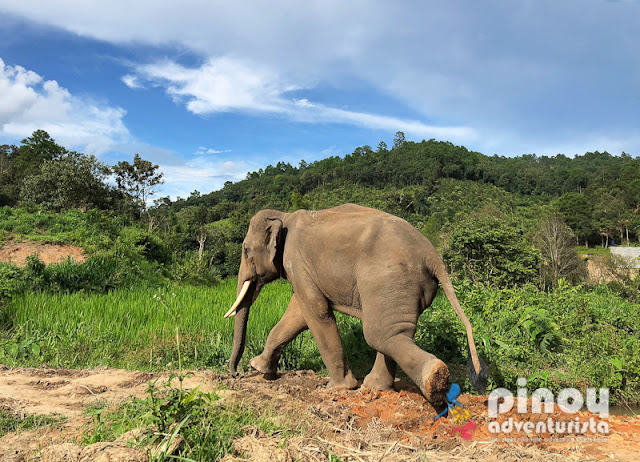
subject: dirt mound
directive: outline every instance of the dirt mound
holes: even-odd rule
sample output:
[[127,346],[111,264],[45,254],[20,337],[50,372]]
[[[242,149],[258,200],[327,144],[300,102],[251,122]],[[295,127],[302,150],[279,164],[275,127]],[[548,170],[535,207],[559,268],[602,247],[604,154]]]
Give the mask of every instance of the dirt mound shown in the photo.
[[70,258],[80,263],[85,261],[84,250],[76,246],[64,244],[46,243],[34,241],[19,241],[9,240],[0,249],[0,261],[11,263],[18,266],[25,266],[27,257],[36,253],[45,264],[58,263]]
[[[597,442],[588,432],[565,438],[543,433],[533,438],[522,431],[509,433],[509,438],[500,438],[490,432],[486,397],[461,395],[458,400],[468,412],[475,428],[467,435],[451,417],[432,420],[438,414],[413,385],[396,380],[396,391],[381,392],[363,388],[356,390],[326,390],[328,379],[309,371],[287,371],[275,380],[267,380],[257,372],[237,378],[197,370],[185,383],[186,388],[200,387],[205,392],[220,388],[227,389],[218,392],[224,402],[237,402],[260,413],[267,413],[294,431],[294,436],[264,434],[255,427],[245,428],[246,434],[233,442],[236,450],[252,460],[329,460],[330,453],[344,460],[451,460],[539,461],[556,460],[636,460],[640,449],[640,417],[612,416],[607,419],[609,434]],[[53,413],[63,414],[68,419],[61,428],[47,428],[34,431],[9,434],[0,439],[0,460],[56,461],[60,460],[145,460],[138,451],[126,451],[124,436],[112,443],[82,447],[70,443],[79,436],[89,418],[82,413],[85,406],[98,402],[119,403],[131,396],[143,397],[149,381],[159,379],[159,383],[168,378],[168,373],[161,374],[100,368],[95,370],[15,369],[0,366],[0,405],[19,415]],[[551,415],[557,421],[600,419],[591,413],[564,414],[557,412]],[[515,417],[533,422],[540,421],[540,415],[526,414]],[[499,424],[516,415],[513,411],[500,417]],[[123,451],[116,459],[104,451]],[[227,456],[225,460],[245,460]]]
[[[239,379],[223,379],[227,387],[249,397],[253,406],[266,412],[273,408],[309,426],[307,432],[315,435],[313,444],[306,438],[288,440],[293,458],[312,459],[311,454],[323,447],[343,459],[358,460],[380,460],[384,453],[384,460],[424,460],[424,450],[435,459],[449,460],[454,453],[457,460],[567,460],[588,458],[593,460],[608,459],[635,461],[640,450],[640,416],[611,416],[606,419],[609,429],[608,435],[593,434],[588,431],[562,435],[551,433],[529,434],[522,429],[496,435],[490,431],[486,396],[461,395],[458,400],[469,413],[473,429],[465,435],[464,423],[456,423],[453,417],[434,419],[438,413],[424,398],[415,386],[396,379],[395,390],[382,392],[364,388],[353,390],[328,390],[324,388],[328,380],[310,371],[288,371],[276,380],[265,380],[261,374],[252,374]],[[253,455],[251,447],[256,450],[255,457],[260,460],[289,460],[281,457],[282,446],[265,435],[245,435],[236,442],[236,450]],[[603,420],[589,412],[569,414],[558,411],[553,414],[517,414],[515,409],[496,420],[501,425],[511,419],[536,423],[550,418],[565,425],[578,419],[584,423],[593,417],[595,424]],[[274,447],[268,459],[264,454],[265,448]]]

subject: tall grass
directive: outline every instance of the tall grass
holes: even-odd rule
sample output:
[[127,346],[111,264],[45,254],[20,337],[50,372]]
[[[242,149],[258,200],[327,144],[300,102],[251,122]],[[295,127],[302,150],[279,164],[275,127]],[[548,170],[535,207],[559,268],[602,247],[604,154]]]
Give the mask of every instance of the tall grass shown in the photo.
[[[177,352],[173,340],[177,326],[183,339],[182,352],[186,366],[222,366],[229,356],[233,334],[233,319],[223,319],[223,315],[236,297],[236,280],[227,280],[213,288],[171,285],[161,289],[146,287],[130,289],[118,289],[106,294],[72,293],[41,293],[17,295],[1,312],[2,323],[10,327],[0,350],[0,357],[26,364],[37,364],[45,362],[53,366],[78,367],[90,367],[101,364],[117,367],[160,368],[175,360]],[[266,286],[252,309],[249,322],[248,354],[254,353],[283,313],[291,296],[291,287],[283,282]]]
[[[98,365],[153,370],[176,367],[179,347],[184,367],[226,370],[233,342],[233,320],[221,317],[235,299],[236,279],[229,279],[213,287],[169,285],[161,289],[146,287],[114,290],[106,294],[84,293],[39,293],[16,296],[11,302],[0,306],[0,362],[12,365],[47,365],[61,367],[93,367]],[[464,283],[457,286],[458,297],[472,323],[478,351],[490,363],[490,387],[505,386],[515,390],[518,377],[528,377],[531,387],[545,386],[555,390],[570,386],[609,387],[614,399],[640,401],[640,306],[621,299],[604,286],[592,291],[563,285],[552,293],[542,293],[534,289],[489,289]],[[466,359],[467,342],[464,327],[441,292],[419,320],[415,340],[420,347],[435,354],[450,365],[463,364]],[[241,368],[248,369],[248,360],[262,351],[268,333],[281,317],[292,294],[290,286],[283,280],[266,286],[251,309],[246,348]],[[343,345],[350,364],[357,376],[364,377],[373,363],[375,352],[365,343],[360,322],[347,316],[337,315]],[[324,365],[310,333],[305,331],[285,350],[280,364],[282,368],[324,370]],[[178,348],[173,341],[177,327],[182,340]]]

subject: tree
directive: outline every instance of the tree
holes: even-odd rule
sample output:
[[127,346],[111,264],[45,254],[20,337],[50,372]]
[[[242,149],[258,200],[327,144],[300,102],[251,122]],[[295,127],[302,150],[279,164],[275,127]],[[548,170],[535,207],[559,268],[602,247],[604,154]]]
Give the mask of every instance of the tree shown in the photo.
[[304,199],[300,192],[295,188],[290,195],[290,204],[289,211],[293,212],[300,209],[306,209],[310,208],[310,204],[308,200]]
[[542,258],[540,267],[541,289],[545,289],[550,283],[554,289],[558,287],[558,282],[562,277],[573,283],[579,282],[584,276],[585,269],[584,264],[575,251],[575,235],[569,226],[564,223],[560,215],[556,213],[552,213],[543,219],[539,230],[535,237],[536,247],[540,250]]
[[538,272],[539,253],[532,245],[527,242],[521,229],[505,222],[504,219],[493,216],[487,216],[469,219],[456,227],[449,240],[449,248],[445,256],[451,266],[451,270],[470,278],[476,283],[480,282],[501,287],[513,286],[533,282]]
[[405,134],[401,131],[397,131],[394,137],[394,140],[393,149],[397,149],[401,147],[405,144],[406,140],[405,139]]
[[42,165],[46,161],[53,161],[59,159],[68,152],[65,148],[57,144],[45,130],[35,130],[31,136],[22,140],[22,145],[18,147],[3,145],[0,149],[0,172],[0,202],[9,205],[13,205],[18,201],[22,187],[25,178],[39,173]]
[[379,145],[378,145],[376,153],[381,154],[388,152],[388,149],[387,145],[384,141],[380,141]]
[[209,231],[207,225],[207,216],[208,212],[207,207],[201,204],[196,206],[189,206],[180,211],[178,218],[186,229],[184,230],[190,237],[198,243],[198,261],[201,262],[204,254],[205,244],[209,235]]
[[16,202],[19,191],[19,189],[14,180],[14,173],[11,160],[12,154],[17,150],[17,146],[3,145],[0,148],[0,206],[8,205],[12,205]]
[[577,241],[580,237],[588,248],[588,238],[593,233],[592,214],[593,205],[587,199],[584,194],[569,192],[558,198],[555,203],[561,215],[562,220],[574,231]]
[[38,167],[43,161],[52,161],[60,158],[68,152],[66,148],[57,144],[45,130],[35,130],[31,136],[22,140],[17,155],[13,160],[16,167],[23,168]]
[[70,152],[54,160],[45,160],[40,171],[25,178],[19,195],[22,201],[37,203],[48,209],[56,211],[75,209],[85,211],[93,207],[108,208],[111,197],[111,188],[104,182],[111,169],[97,161],[95,157],[74,152]]
[[603,188],[599,188],[593,195],[597,198],[593,210],[594,222],[603,241],[601,246],[608,248],[610,239],[615,238],[614,232],[618,230],[622,235],[625,207],[623,202],[617,194],[615,195]]
[[8,174],[11,168],[10,155],[12,150],[12,146],[6,145],[2,145],[0,148],[0,178],[1,178]]
[[138,205],[141,209],[146,210],[146,200],[155,193],[155,188],[164,182],[163,177],[163,173],[158,173],[159,166],[142,159],[139,154],[135,154],[133,164],[121,160],[117,165],[113,167],[113,171],[116,176],[116,182],[119,189],[124,192],[134,197]]

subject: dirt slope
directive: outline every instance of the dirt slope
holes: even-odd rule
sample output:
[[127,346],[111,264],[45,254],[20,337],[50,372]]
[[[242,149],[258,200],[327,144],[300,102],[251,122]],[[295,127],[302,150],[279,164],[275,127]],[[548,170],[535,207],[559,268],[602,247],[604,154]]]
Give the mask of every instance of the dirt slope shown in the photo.
[[63,244],[56,244],[33,241],[20,241],[8,240],[0,249],[0,261],[11,263],[18,266],[25,266],[27,257],[36,253],[45,264],[64,262],[69,257],[80,263],[85,261],[84,251],[81,247]]
[[[486,398],[462,395],[460,400],[477,426],[469,439],[462,438],[459,431],[452,437],[455,425],[451,419],[432,420],[436,413],[413,386],[396,382],[397,391],[381,392],[365,389],[349,391],[331,391],[324,388],[328,380],[309,371],[290,371],[273,381],[266,380],[259,374],[248,374],[238,380],[204,371],[197,371],[188,380],[187,387],[200,385],[203,392],[223,386],[225,400],[238,400],[260,412],[270,412],[292,427],[303,429],[303,436],[286,439],[261,434],[257,429],[247,429],[247,434],[234,442],[234,447],[252,460],[328,460],[329,451],[344,460],[424,460],[425,455],[431,460],[581,460],[637,460],[640,453],[640,417],[611,417],[607,419],[611,432],[605,441],[580,441],[577,437],[555,442],[548,434],[538,441],[527,438],[516,442],[497,440],[488,432]],[[59,413],[69,418],[62,428],[33,431],[7,435],[0,440],[0,461],[117,460],[146,460],[146,450],[126,448],[126,437],[120,442],[82,448],[68,443],[81,432],[81,427],[89,419],[81,413],[84,407],[93,402],[106,400],[115,404],[132,395],[143,397],[149,380],[166,379],[168,375],[109,369],[84,370],[20,369],[0,367],[0,406],[19,414]],[[555,414],[557,420],[575,420],[575,415]],[[588,419],[591,414],[581,413],[580,418]],[[516,440],[525,434],[514,434]],[[237,460],[228,455],[227,460]]]

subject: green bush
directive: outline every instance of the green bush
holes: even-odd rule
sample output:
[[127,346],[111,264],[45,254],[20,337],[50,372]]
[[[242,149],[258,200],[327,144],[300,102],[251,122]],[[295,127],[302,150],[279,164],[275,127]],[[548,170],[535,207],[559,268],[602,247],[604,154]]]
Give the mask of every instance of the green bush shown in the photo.
[[483,283],[498,287],[511,287],[534,282],[538,276],[538,272],[540,256],[538,251],[527,241],[521,228],[508,223],[502,218],[491,216],[471,218],[457,226],[450,237],[448,250],[445,254],[445,258],[451,266],[452,271],[477,283]]
[[122,268],[127,264],[114,259],[96,256],[88,258],[85,262],[81,263],[68,259],[60,263],[47,265],[36,255],[30,255],[27,259],[26,266],[22,268],[5,263],[0,263],[0,299],[10,298],[26,291],[67,292],[85,291],[92,292],[105,292],[123,285],[126,281],[131,285],[131,280],[126,279],[126,271]]
[[187,252],[184,256],[173,264],[170,270],[173,279],[178,282],[194,284],[205,284],[214,285],[220,281],[220,274],[216,267],[209,265],[208,260],[204,255],[201,260],[196,252]]
[[22,271],[17,267],[8,263],[0,262],[0,300],[10,298],[14,295],[23,292],[25,288],[25,284],[22,275]]
[[91,257],[83,263],[77,263],[70,259],[58,264],[53,264],[48,266],[45,271],[47,284],[41,290],[76,292],[81,290],[101,292],[105,292],[118,286],[122,281],[117,260],[101,257]]
[[[640,401],[640,307],[623,300],[604,286],[591,291],[561,283],[558,289],[550,293],[542,293],[532,288],[528,290],[518,289],[491,290],[465,284],[458,289],[460,301],[473,325],[477,346],[490,365],[490,376],[493,386],[505,386],[515,390],[517,377],[531,377],[539,381],[547,370],[545,386],[556,390],[566,387],[609,387],[614,400]],[[464,331],[459,330],[457,344],[465,345]]]

